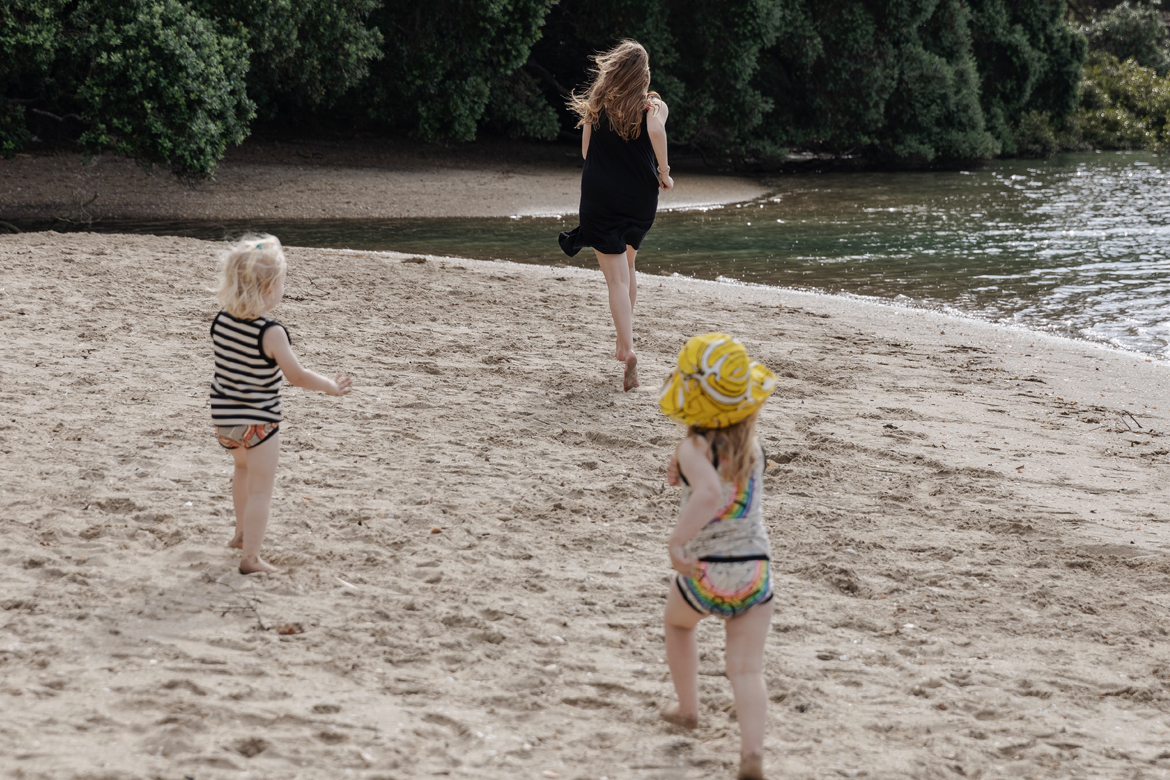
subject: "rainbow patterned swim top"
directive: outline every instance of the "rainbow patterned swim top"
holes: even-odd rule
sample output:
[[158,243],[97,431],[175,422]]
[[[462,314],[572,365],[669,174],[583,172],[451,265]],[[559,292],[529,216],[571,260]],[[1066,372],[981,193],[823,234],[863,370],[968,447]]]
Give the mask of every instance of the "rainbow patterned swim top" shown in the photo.
[[[721,508],[714,518],[686,545],[685,551],[693,557],[710,558],[756,555],[767,555],[770,559],[770,544],[763,523],[761,506],[764,459],[762,453],[757,458],[750,477],[742,484],[723,481]],[[680,509],[686,505],[691,493],[689,486],[684,488]]]

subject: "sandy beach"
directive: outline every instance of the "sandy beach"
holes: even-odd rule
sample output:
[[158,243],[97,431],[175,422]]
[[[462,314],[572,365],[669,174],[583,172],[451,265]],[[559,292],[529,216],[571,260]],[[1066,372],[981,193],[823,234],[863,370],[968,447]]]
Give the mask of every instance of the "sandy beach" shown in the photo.
[[[145,220],[294,219],[383,219],[425,217],[489,217],[575,213],[579,205],[580,151],[568,145],[489,143],[450,147],[399,142],[251,142],[229,152],[214,181],[190,185],[178,181],[165,170],[147,171],[131,160],[110,155],[98,156],[87,162],[78,154],[21,154],[0,164],[0,219],[22,221],[113,219]],[[756,180],[716,173],[697,160],[676,154],[672,164],[681,171],[674,191],[661,193],[660,208],[685,208],[755,199],[767,193],[767,187]]]
[[11,778],[317,778],[329,774],[387,780],[437,776],[597,780],[731,777],[739,738],[715,621],[702,624],[702,728],[681,734],[656,718],[673,693],[663,662],[661,616],[670,569],[664,544],[679,498],[662,471],[680,431],[656,410],[656,387],[688,334],[730,330],[782,380],[759,428],[770,458],[764,507],[775,553],[777,610],[765,657],[771,699],[766,758],[773,778],[1162,777],[1168,770],[1170,537],[1163,487],[1170,473],[1166,366],[1082,343],[847,299],[643,275],[636,324],[643,388],[623,395],[600,274],[588,270],[292,248],[286,298],[277,311],[307,366],[353,373],[356,391],[341,401],[287,387],[284,444],[266,550],[280,575],[241,577],[231,550],[230,460],[212,438],[207,403],[216,244],[176,238],[40,233],[0,237],[2,436],[0,440],[0,773]]

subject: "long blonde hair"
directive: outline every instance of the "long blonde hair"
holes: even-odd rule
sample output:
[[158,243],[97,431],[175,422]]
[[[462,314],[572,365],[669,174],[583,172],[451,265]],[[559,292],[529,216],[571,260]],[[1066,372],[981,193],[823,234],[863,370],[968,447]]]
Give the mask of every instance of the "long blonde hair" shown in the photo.
[[600,114],[604,110],[611,127],[625,141],[640,137],[643,112],[651,98],[660,99],[658,93],[649,90],[650,79],[649,60],[646,50],[636,41],[626,39],[610,50],[591,57],[596,66],[590,70],[591,78],[583,93],[571,92],[567,101],[567,108],[580,117],[576,127],[595,126],[599,123]]
[[758,410],[748,417],[726,428],[702,428],[698,426],[688,426],[687,435],[696,437],[706,440],[712,450],[718,452],[720,477],[725,481],[741,485],[748,479],[759,456],[759,448],[756,442],[755,430],[758,414]]
[[286,271],[286,263],[280,241],[273,235],[246,236],[223,255],[216,299],[228,314],[238,319],[255,319],[266,313],[264,298]]

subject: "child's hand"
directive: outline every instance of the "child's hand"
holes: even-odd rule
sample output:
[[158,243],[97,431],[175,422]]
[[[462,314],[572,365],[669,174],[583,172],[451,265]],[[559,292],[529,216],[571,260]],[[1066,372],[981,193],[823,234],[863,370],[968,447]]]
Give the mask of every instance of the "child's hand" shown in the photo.
[[694,578],[699,576],[700,572],[698,559],[686,557],[684,545],[671,545],[669,549],[673,569],[684,576],[690,578]]
[[668,484],[672,486],[679,486],[681,483],[679,476],[677,456],[673,454],[666,470],[666,479]]
[[334,396],[343,396],[349,394],[352,389],[352,379],[339,372],[331,382],[331,387],[326,388],[326,394]]

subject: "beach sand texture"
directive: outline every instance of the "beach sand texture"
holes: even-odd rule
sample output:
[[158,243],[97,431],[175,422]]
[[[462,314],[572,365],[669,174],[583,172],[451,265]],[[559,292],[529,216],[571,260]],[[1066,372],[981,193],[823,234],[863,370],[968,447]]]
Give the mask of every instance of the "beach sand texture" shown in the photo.
[[[163,170],[147,171],[126,158],[105,154],[85,163],[81,154],[21,155],[0,167],[0,216],[12,220],[89,219],[176,220],[263,220],[372,219],[435,217],[500,217],[516,215],[575,214],[579,205],[581,157],[570,146],[485,146],[477,151],[437,146],[413,145],[404,150],[392,145],[278,144],[253,142],[230,151],[213,180],[190,187]],[[753,179],[714,174],[687,162],[673,191],[660,193],[660,208],[688,208],[760,198],[768,189]]]
[[663,660],[661,613],[670,574],[665,542],[679,498],[662,471],[680,431],[657,412],[656,389],[686,336],[718,328],[735,333],[781,380],[759,426],[770,459],[764,508],[775,552],[776,614],[765,657],[771,699],[766,759],[773,778],[1159,777],[1169,768],[1166,628],[1169,606],[1166,367],[1085,344],[843,299],[643,275],[636,322],[643,388],[623,395],[600,274],[586,270],[290,248],[287,296],[277,311],[306,366],[353,372],[356,392],[340,400],[287,388],[283,452],[265,555],[284,570],[277,576],[240,577],[231,550],[230,459],[212,438],[207,403],[216,244],[178,238],[46,233],[0,237],[0,410],[0,775],[15,778],[281,777],[674,778],[731,777],[739,752],[731,689],[721,673],[722,626],[701,624],[702,726],[694,735],[670,728],[656,718],[673,693]]

